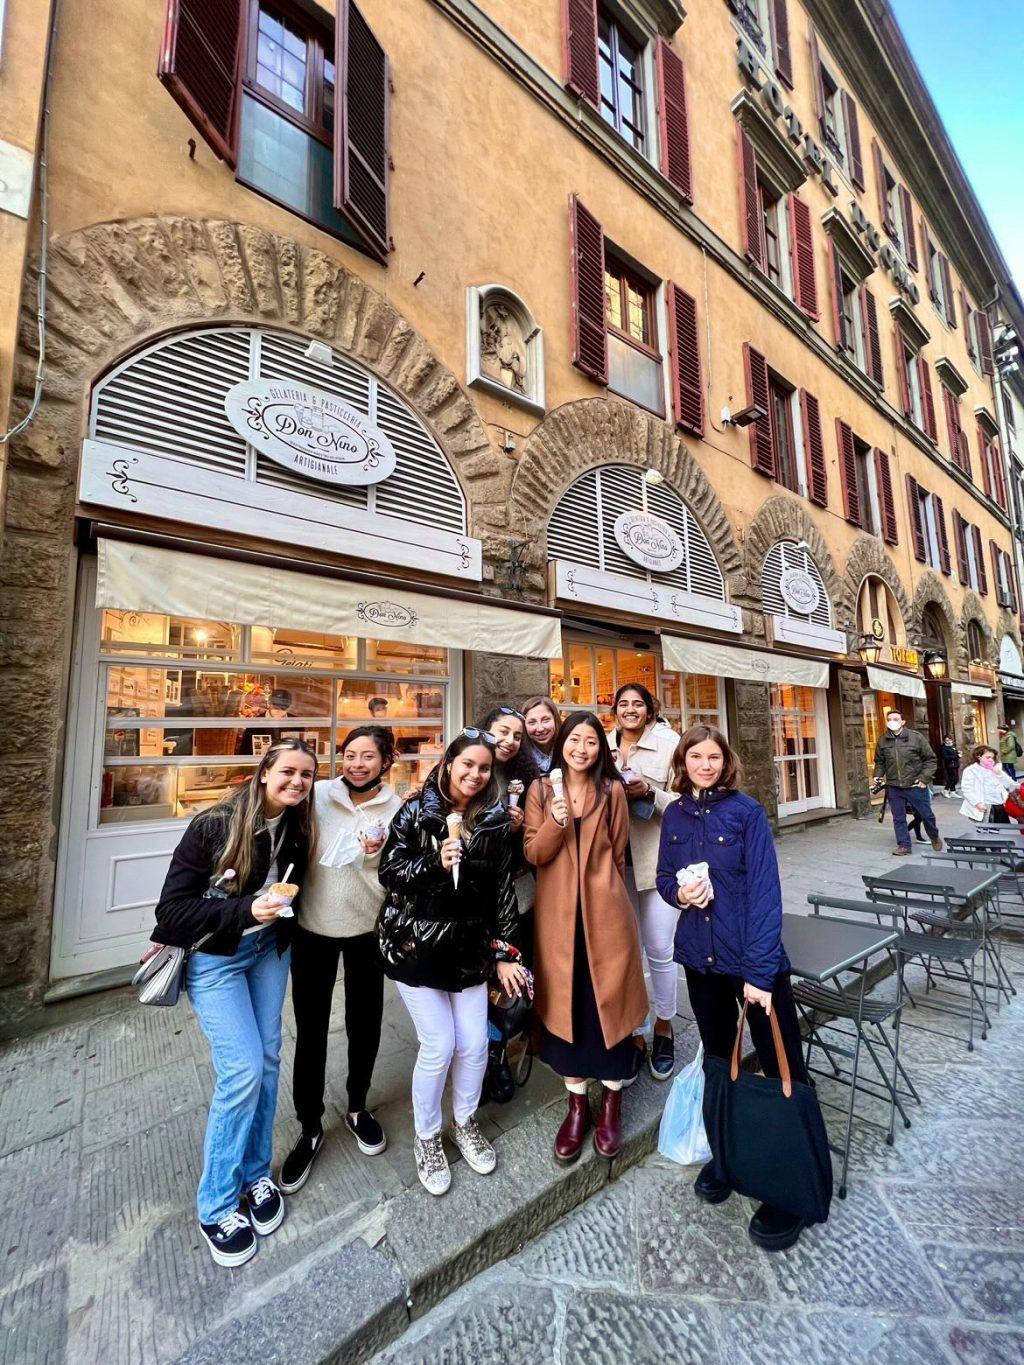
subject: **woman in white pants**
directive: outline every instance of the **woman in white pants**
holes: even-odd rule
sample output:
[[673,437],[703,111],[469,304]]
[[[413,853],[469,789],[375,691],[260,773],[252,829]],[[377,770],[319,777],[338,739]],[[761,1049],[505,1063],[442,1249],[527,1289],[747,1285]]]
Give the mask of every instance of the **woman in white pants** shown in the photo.
[[613,703],[616,723],[613,756],[623,778],[630,807],[630,835],[626,884],[639,918],[641,938],[651,980],[655,1019],[649,1065],[653,1078],[662,1081],[670,1079],[674,1069],[673,1019],[677,1008],[678,969],[673,957],[677,912],[658,894],[656,879],[662,813],[677,797],[670,789],[672,762],[680,736],[660,719],[658,703],[646,686],[626,683],[616,691]]
[[430,1194],[443,1195],[452,1180],[442,1141],[442,1097],[450,1069],[452,1078],[454,1121],[449,1134],[471,1169],[483,1175],[495,1169],[496,1155],[475,1122],[488,1056],[487,982],[495,972],[503,989],[518,995],[525,986],[525,969],[508,958],[517,957],[518,914],[512,874],[512,844],[509,815],[499,796],[494,772],[495,740],[491,732],[467,728],[454,740],[418,796],[407,802],[394,817],[380,861],[379,879],[387,894],[376,925],[385,973],[394,980],[416,1028],[420,1049],[413,1074],[414,1150],[419,1178]]

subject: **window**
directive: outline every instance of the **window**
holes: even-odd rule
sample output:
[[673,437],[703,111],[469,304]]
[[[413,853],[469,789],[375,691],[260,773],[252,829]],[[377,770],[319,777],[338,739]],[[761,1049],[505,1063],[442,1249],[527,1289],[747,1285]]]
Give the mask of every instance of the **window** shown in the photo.
[[606,318],[608,333],[608,385],[612,391],[662,415],[664,411],[663,381],[656,315],[657,286],[643,278],[614,255],[606,252],[605,261]]
[[926,554],[925,562],[932,568],[940,569],[941,565],[940,559],[939,538],[934,501],[932,495],[919,486],[918,491],[919,511],[924,531]]
[[824,65],[819,65],[821,87],[823,138],[828,149],[841,161],[843,160],[843,146],[840,133],[841,125],[839,109],[840,103],[840,90],[838,84]]
[[765,64],[789,89],[793,89],[793,77],[787,6],[784,0],[726,0],[735,17],[736,25],[764,60]]
[[765,415],[749,425],[749,436],[752,467],[758,472],[809,498],[819,506],[827,506],[827,471],[821,428],[820,408],[817,399],[805,390],[797,392],[790,383],[769,368],[764,356],[746,342],[743,348],[747,405],[760,407]]
[[[986,496],[990,497],[1002,508],[1006,511],[1006,494],[1001,453],[998,441],[993,432],[979,421],[977,429],[979,451],[982,468],[983,485]],[[991,416],[987,416],[986,421],[992,422]]]
[[595,710],[608,732],[614,728],[612,701],[617,688],[628,683],[637,683],[646,687],[662,701],[664,719],[681,732],[694,723],[703,723],[724,729],[724,710],[721,680],[715,676],[677,673],[665,671],[657,649],[638,647],[630,649],[594,644],[582,639],[567,641],[565,656],[550,663],[550,694],[564,714],[579,708]]
[[908,414],[919,428],[924,429],[924,409],[922,397],[921,377],[917,362],[917,356],[903,338],[899,336],[898,343],[902,349],[910,406],[910,410]]
[[598,40],[600,107],[602,116],[625,140],[642,153],[646,151],[646,129],[643,54],[643,46],[629,34],[623,25],[603,8],[598,9]]
[[840,308],[843,324],[843,349],[857,363],[860,368],[864,368],[863,359],[863,349],[860,343],[860,330],[857,319],[858,285],[842,270],[841,275]]
[[924,268],[928,292],[937,314],[949,327],[957,327],[957,321],[953,290],[952,277],[948,258],[938,250],[931,238],[923,218],[921,223],[924,252]]
[[799,493],[803,492],[803,482],[794,423],[795,390],[773,373],[769,373],[770,416],[771,420],[777,481],[790,490]]
[[925,489],[908,473],[906,477],[907,503],[911,526],[914,555],[919,562],[927,564],[947,575],[951,574],[951,564],[943,504],[941,498]]
[[760,177],[758,183],[758,192],[760,200],[762,237],[765,272],[772,281],[782,290],[786,287],[783,276],[783,262],[784,254],[782,245],[783,229],[780,209],[781,197]]
[[915,343],[919,341],[916,331],[911,334],[916,339],[913,343],[898,321],[894,329],[897,375],[903,413],[933,441],[937,441],[937,434],[930,368]]
[[845,520],[870,534],[881,536],[888,544],[898,544],[898,536],[889,452],[871,447],[854,433],[847,423],[837,418],[836,431]]
[[861,528],[871,535],[879,535],[881,527],[872,465],[871,446],[854,435],[854,450],[857,494],[861,509]]
[[970,458],[969,445],[966,434],[962,428],[960,413],[960,399],[944,382],[941,387],[946,418],[951,460],[970,478],[972,474]]
[[952,514],[957,558],[958,575],[960,583],[984,595],[987,591],[987,577],[982,550],[981,530],[976,526],[969,524],[955,507]]

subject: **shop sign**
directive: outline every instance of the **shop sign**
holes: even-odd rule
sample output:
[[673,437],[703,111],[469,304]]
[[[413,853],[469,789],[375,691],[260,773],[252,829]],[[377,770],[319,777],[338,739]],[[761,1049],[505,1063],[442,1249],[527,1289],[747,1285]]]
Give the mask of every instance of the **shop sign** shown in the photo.
[[617,517],[614,524],[614,534],[619,547],[633,562],[653,572],[670,573],[682,564],[685,553],[682,542],[669,523],[650,513],[639,511],[627,511]]
[[801,568],[786,568],[781,573],[779,586],[782,597],[789,608],[800,615],[811,616],[820,604],[820,592],[812,576]]
[[988,667],[971,664],[968,669],[968,676],[970,681],[982,684],[986,684],[994,687],[996,683],[996,673],[994,669]]
[[356,613],[360,621],[375,627],[385,627],[389,629],[404,629],[415,625],[418,618],[415,612],[408,609],[402,604],[386,600],[370,602],[360,602],[357,606]]
[[825,189],[834,197],[838,196],[839,188],[833,177],[834,167],[826,152],[804,127],[802,122],[791,106],[786,103],[781,85],[773,78],[764,76],[756,52],[743,37],[738,37],[736,45],[737,64],[748,81],[760,94],[765,107],[772,118],[783,123],[786,136],[795,147],[802,149],[803,162],[819,176]]
[[893,644],[891,651],[891,662],[910,668],[917,669],[919,665],[919,653],[914,649]]
[[260,379],[234,384],[225,397],[225,412],[235,430],[266,456],[281,465],[307,477],[331,484],[366,486],[384,481],[395,469],[397,456],[388,437],[362,414],[348,404],[324,392],[291,382]]

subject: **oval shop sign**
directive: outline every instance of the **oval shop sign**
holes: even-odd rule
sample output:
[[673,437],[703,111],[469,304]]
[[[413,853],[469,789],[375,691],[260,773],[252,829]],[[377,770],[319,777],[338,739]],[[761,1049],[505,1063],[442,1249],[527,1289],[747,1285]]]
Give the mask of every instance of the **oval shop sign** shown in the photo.
[[812,576],[801,568],[785,568],[780,577],[780,593],[790,609],[801,615],[811,616],[820,604],[820,591]]
[[685,553],[682,541],[668,522],[652,514],[640,511],[627,511],[617,517],[614,524],[614,532],[617,543],[624,553],[637,564],[651,571],[666,573],[678,568],[683,561]]

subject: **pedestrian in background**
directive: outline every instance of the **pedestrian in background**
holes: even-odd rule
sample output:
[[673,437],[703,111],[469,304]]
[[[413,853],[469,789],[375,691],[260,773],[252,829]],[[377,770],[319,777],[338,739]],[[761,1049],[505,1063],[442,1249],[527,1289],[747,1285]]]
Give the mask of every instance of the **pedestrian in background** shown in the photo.
[[999,767],[997,751],[990,746],[979,745],[972,752],[972,762],[965,768],[961,778],[961,792],[964,797],[960,812],[972,821],[1005,824],[1011,823],[1005,804],[1007,796],[1020,789],[1020,783]]
[[939,754],[944,780],[944,791],[946,798],[954,797],[959,781],[960,761],[960,752],[953,737],[949,735],[944,735]]
[[929,784],[935,775],[936,767],[935,754],[922,734],[906,727],[902,714],[893,708],[886,717],[887,733],[880,737],[876,746],[874,764],[874,780],[876,784],[885,783],[897,842],[893,856],[908,856],[911,852],[911,838],[907,823],[907,807],[919,815],[935,851],[942,851],[943,845],[932,809]]
[[1000,727],[999,732],[999,746],[998,757],[1002,764],[1004,771],[1013,779],[1017,779],[1016,764],[1023,752],[1017,734],[1011,724]]

